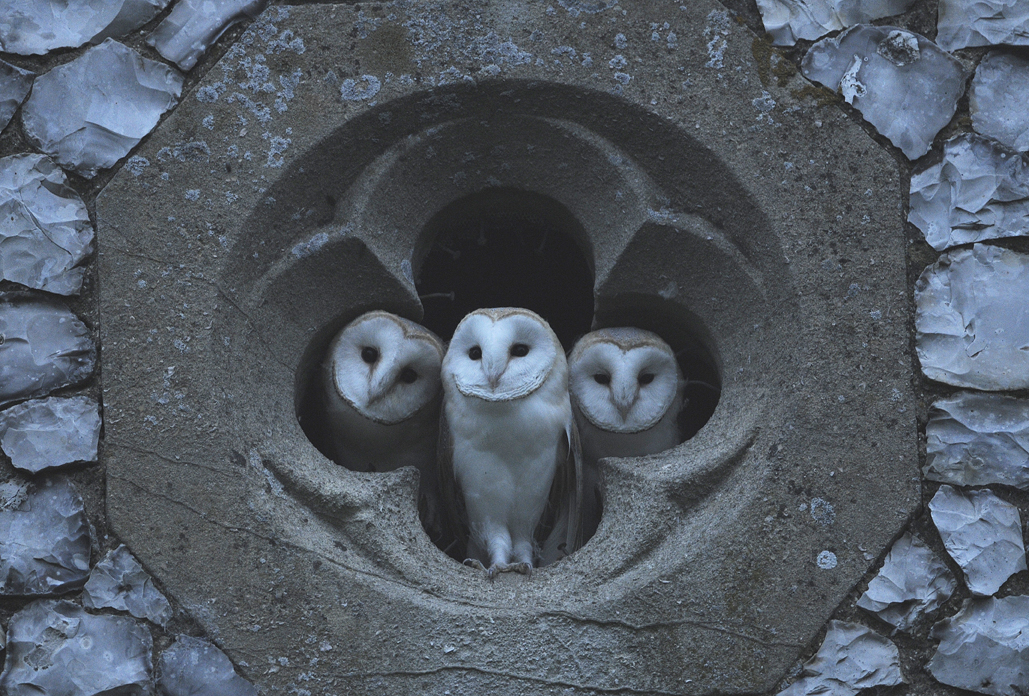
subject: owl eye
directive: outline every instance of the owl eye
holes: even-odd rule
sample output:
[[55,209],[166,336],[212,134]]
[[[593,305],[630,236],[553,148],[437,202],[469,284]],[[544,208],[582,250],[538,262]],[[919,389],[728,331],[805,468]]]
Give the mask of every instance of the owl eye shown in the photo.
[[418,373],[413,369],[409,367],[405,367],[400,373],[399,377],[402,382],[406,384],[411,384],[418,380]]
[[529,354],[530,349],[528,345],[521,343],[513,344],[510,350],[510,355],[513,357],[524,357]]
[[482,357],[482,350],[480,346],[472,346],[468,352],[468,356],[471,360],[476,361],[480,360]]
[[372,347],[364,347],[361,352],[361,357],[364,362],[368,364],[374,364],[379,358],[379,354],[378,350]]
[[638,378],[638,383],[641,385],[647,385],[651,383],[655,379],[655,375],[652,373],[641,373]]
[[606,385],[610,384],[611,378],[609,374],[603,373],[599,373],[592,375],[595,382],[602,385]]

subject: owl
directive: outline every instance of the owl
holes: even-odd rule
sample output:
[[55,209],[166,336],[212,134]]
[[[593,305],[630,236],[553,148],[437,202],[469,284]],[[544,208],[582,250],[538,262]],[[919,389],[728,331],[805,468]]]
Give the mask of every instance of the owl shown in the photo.
[[345,326],[332,341],[323,364],[323,392],[333,460],[351,470],[385,472],[409,465],[418,468],[423,482],[435,479],[435,450],[439,430],[440,386],[440,367],[444,353],[443,343],[434,334],[416,323],[384,311],[371,311],[360,316]]
[[583,533],[587,539],[599,523],[600,513],[598,460],[605,457],[632,457],[656,453],[673,447],[681,442],[678,418],[683,402],[684,381],[673,351],[660,337],[651,332],[635,328],[607,328],[587,334],[576,343],[569,356],[570,390],[583,453]]
[[532,572],[542,545],[558,546],[570,553],[577,544],[580,469],[574,423],[568,391],[568,369],[562,346],[546,321],[529,310],[517,308],[479,309],[465,316],[456,329],[443,361],[442,376],[444,397],[439,466],[444,505],[455,514],[455,536],[466,540],[467,563],[484,569],[490,578],[503,571]]

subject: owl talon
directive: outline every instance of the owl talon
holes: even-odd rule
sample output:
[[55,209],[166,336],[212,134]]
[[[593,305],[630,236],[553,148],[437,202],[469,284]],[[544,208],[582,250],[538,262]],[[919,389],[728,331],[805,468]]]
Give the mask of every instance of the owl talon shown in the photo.
[[468,558],[463,561],[463,565],[485,572],[490,578],[490,571],[477,559],[472,558]]
[[491,580],[497,573],[506,572],[517,572],[531,578],[532,572],[532,568],[531,564],[523,562],[511,563],[493,564],[487,572]]

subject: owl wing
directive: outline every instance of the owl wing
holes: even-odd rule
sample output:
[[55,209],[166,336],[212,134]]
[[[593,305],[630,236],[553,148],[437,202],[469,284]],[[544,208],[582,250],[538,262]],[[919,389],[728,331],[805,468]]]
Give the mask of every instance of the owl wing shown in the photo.
[[557,467],[546,510],[537,529],[536,537],[540,544],[540,565],[548,565],[572,553],[582,546],[581,527],[583,480],[581,447],[577,427],[572,419],[561,434],[557,454]]
[[437,447],[437,476],[439,487],[440,508],[438,512],[438,529],[432,530],[439,536],[431,540],[453,558],[463,561],[465,557],[469,532],[463,494],[454,474],[453,461],[454,442],[444,411],[439,419],[439,435]]

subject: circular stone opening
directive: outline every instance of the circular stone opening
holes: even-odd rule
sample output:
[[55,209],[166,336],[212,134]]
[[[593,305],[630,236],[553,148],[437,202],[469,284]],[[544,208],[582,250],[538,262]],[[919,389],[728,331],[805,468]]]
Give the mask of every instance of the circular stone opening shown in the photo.
[[[595,329],[631,325],[660,335],[674,351],[686,382],[683,405],[678,418],[680,442],[692,438],[712,416],[721,392],[718,362],[711,348],[715,342],[697,318],[676,303],[656,295],[642,293],[595,299],[592,243],[589,234],[566,207],[549,196],[513,188],[489,188],[448,203],[425,223],[411,255],[416,289],[424,310],[420,323],[447,342],[464,315],[484,307],[524,307],[547,319],[567,352],[581,336]],[[296,415],[308,439],[328,458],[333,458],[321,384],[321,367],[331,339],[360,313],[339,316],[317,331],[309,343],[297,372]],[[597,519],[605,506],[600,488],[595,491]],[[459,554],[459,544],[444,549],[449,539],[434,539],[442,550]],[[384,305],[365,307],[363,311],[376,309],[404,313],[399,308]],[[596,522],[584,528],[584,543],[596,530]]]

